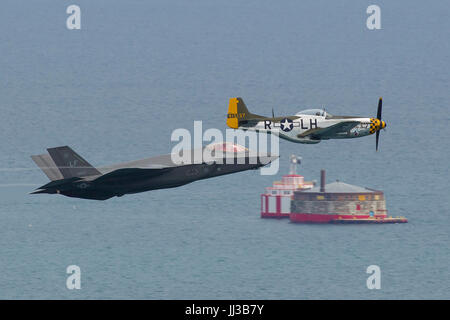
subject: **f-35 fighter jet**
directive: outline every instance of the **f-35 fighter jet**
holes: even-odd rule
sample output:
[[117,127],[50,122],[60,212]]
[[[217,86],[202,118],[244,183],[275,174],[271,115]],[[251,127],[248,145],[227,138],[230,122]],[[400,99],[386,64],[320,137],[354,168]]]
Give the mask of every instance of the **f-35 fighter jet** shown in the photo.
[[[152,190],[182,186],[194,181],[262,167],[279,157],[270,155],[260,156],[254,155],[246,148],[239,145],[225,142],[211,145],[201,148],[202,155],[206,147],[210,156],[207,161],[191,161],[187,163],[175,163],[171,154],[163,155],[104,167],[96,168],[91,165],[68,146],[57,147],[47,149],[48,154],[37,155],[31,156],[34,162],[41,168],[51,181],[35,190],[32,194],[46,193],[51,194],[61,194],[66,196],[86,199],[105,200],[115,196],[120,196]],[[196,150],[189,150],[193,154]]]

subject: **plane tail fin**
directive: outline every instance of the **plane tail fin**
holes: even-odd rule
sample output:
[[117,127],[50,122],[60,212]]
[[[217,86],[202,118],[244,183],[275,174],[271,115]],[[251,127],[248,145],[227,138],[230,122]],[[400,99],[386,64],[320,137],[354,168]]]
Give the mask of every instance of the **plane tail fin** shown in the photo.
[[63,177],[63,178],[82,177],[96,175],[101,175],[101,173],[73,150],[67,146],[63,146],[61,147],[51,148],[47,149],[48,153],[49,153],[51,158],[56,165]]
[[246,122],[250,120],[264,119],[265,117],[250,113],[245,104],[242,98],[239,97],[235,98],[230,98],[229,102],[229,106],[227,116],[227,126],[234,129],[238,129],[240,122]]

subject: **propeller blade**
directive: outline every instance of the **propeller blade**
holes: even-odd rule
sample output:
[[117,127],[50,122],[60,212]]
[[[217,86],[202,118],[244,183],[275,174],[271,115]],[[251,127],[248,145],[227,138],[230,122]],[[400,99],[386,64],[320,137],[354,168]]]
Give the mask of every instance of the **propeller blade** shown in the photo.
[[[382,97],[379,98],[377,114],[377,118],[380,122],[380,128],[382,124],[381,120],[382,114]],[[380,129],[378,129],[376,133],[376,151],[378,151],[379,137],[380,133]]]
[[381,121],[382,111],[382,97],[380,97],[379,100],[377,114],[377,119]]
[[378,149],[379,138],[380,132],[379,129],[376,133],[376,152]]
[[274,109],[272,107],[272,118],[276,118],[274,116]]

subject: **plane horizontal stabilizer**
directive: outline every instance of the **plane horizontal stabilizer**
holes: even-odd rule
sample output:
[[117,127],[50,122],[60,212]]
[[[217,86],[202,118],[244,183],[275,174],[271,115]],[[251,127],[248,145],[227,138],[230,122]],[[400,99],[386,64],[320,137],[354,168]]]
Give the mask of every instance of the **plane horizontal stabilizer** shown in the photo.
[[44,154],[40,155],[32,155],[31,157],[32,159],[36,164],[47,176],[51,181],[63,179],[64,178],[62,174],[53,160],[48,154]]

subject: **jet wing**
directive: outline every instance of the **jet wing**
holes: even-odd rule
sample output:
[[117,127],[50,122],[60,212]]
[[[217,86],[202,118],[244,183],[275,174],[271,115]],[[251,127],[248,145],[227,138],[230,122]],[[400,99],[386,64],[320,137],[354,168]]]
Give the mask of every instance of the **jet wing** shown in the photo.
[[318,139],[323,139],[332,137],[340,133],[345,133],[357,126],[360,122],[361,121],[343,121],[331,126],[324,128],[316,128],[308,130],[303,133],[298,135],[299,138],[310,136],[311,138]]
[[132,179],[133,177],[140,178],[148,178],[158,176],[163,174],[174,168],[142,169],[144,168],[122,168],[110,172],[103,175],[92,181],[97,182],[103,182],[117,179],[118,178],[126,177]]

